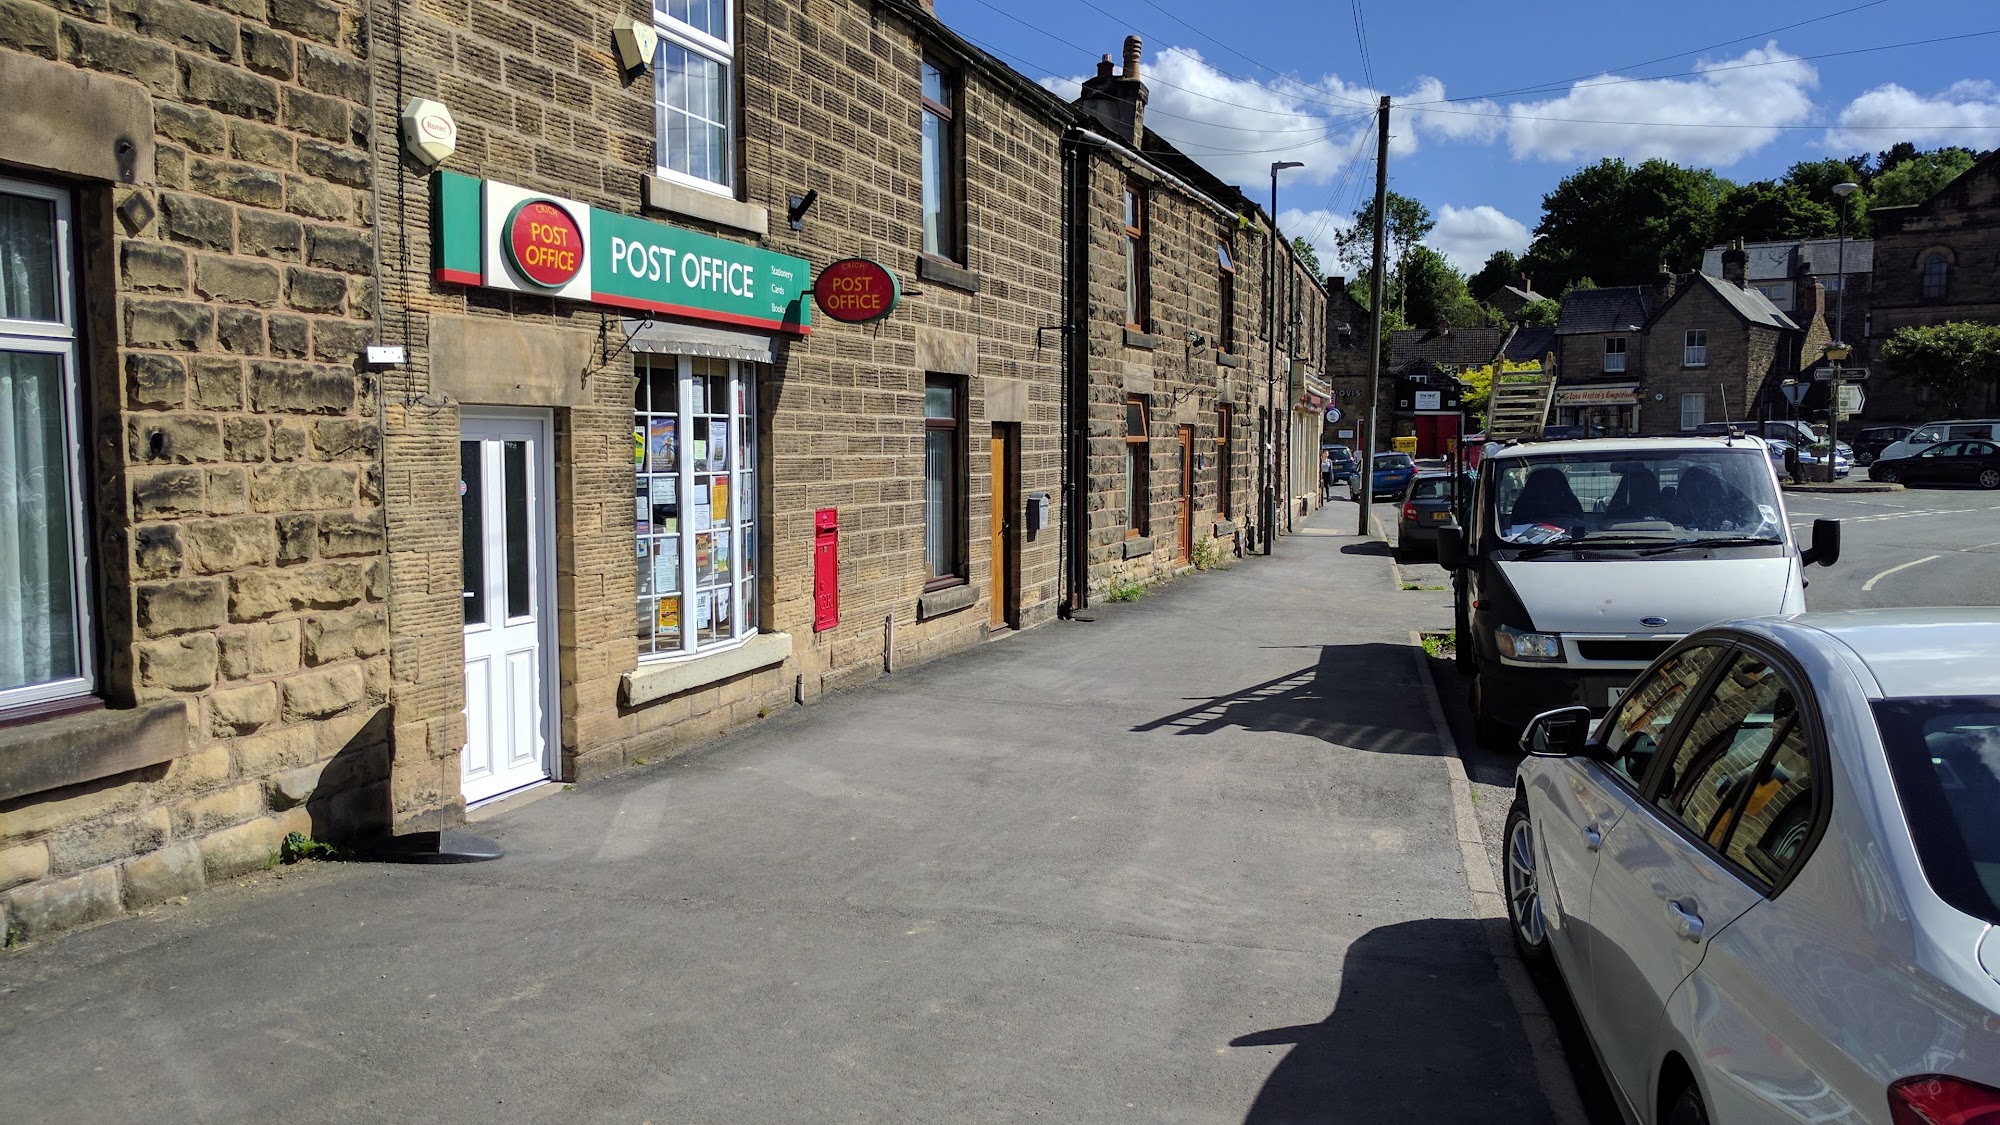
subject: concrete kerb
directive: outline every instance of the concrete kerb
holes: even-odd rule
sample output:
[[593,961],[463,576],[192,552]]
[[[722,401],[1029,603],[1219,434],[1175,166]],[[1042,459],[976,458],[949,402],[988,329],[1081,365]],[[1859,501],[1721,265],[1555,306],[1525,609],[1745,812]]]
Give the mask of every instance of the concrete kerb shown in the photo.
[[1412,652],[1430,720],[1444,756],[1450,784],[1456,834],[1469,893],[1502,986],[1516,1010],[1534,1065],[1537,1079],[1556,1125],[1588,1125],[1588,1119],[1568,1065],[1553,1018],[1543,1003],[1513,945],[1504,896],[1493,875],[1487,848],[1474,806],[1471,785],[1443,710],[1418,631],[1410,632]]
[[1903,484],[1875,481],[1855,481],[1851,482],[1782,482],[1781,487],[1784,492],[1807,494],[1861,494],[1899,492],[1906,490]]

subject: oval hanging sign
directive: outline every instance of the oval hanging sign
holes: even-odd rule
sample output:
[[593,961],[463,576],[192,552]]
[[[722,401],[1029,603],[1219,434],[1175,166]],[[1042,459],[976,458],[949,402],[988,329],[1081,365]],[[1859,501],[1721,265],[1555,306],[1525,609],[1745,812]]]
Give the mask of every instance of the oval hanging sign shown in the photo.
[[900,298],[900,284],[895,274],[881,263],[861,258],[850,258],[831,263],[822,269],[812,288],[816,304],[829,318],[848,323],[864,323],[884,318],[892,312]]
[[581,227],[565,209],[551,201],[531,199],[516,206],[503,227],[502,240],[512,264],[519,275],[535,285],[550,289],[559,289],[578,276],[584,264],[585,242]]

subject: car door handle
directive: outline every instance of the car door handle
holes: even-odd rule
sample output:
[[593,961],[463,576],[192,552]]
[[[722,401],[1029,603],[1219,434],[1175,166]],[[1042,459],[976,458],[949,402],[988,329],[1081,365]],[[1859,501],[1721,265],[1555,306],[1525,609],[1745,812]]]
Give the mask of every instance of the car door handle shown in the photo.
[[1684,939],[1693,942],[1700,941],[1705,931],[1705,924],[1700,915],[1684,908],[1678,903],[1669,900],[1666,905],[1669,916],[1673,920],[1677,934]]
[[1582,834],[1586,850],[1592,852],[1596,852],[1602,847],[1602,835],[1596,825],[1584,827]]

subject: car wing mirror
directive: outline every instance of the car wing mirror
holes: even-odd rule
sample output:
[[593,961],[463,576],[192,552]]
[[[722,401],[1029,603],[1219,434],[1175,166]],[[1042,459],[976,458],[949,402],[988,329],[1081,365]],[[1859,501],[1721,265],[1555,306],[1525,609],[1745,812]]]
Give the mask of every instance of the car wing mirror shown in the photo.
[[1456,525],[1448,525],[1438,529],[1436,540],[1436,550],[1438,563],[1443,569],[1454,570],[1462,568],[1465,563],[1464,531]]
[[1520,742],[1522,752],[1535,757],[1569,758],[1586,754],[1592,719],[1589,707],[1578,705],[1543,712],[1532,719],[1523,732]]
[[1810,545],[1800,556],[1802,565],[1832,566],[1839,559],[1841,548],[1841,524],[1838,519],[1816,518],[1813,524]]

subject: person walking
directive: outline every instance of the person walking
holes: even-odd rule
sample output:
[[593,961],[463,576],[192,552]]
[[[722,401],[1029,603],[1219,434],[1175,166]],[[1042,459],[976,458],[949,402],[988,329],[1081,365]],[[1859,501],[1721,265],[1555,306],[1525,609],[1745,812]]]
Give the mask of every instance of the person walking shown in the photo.
[[1329,452],[1323,450],[1320,465],[1320,473],[1322,488],[1322,501],[1326,502],[1332,499],[1334,466]]

